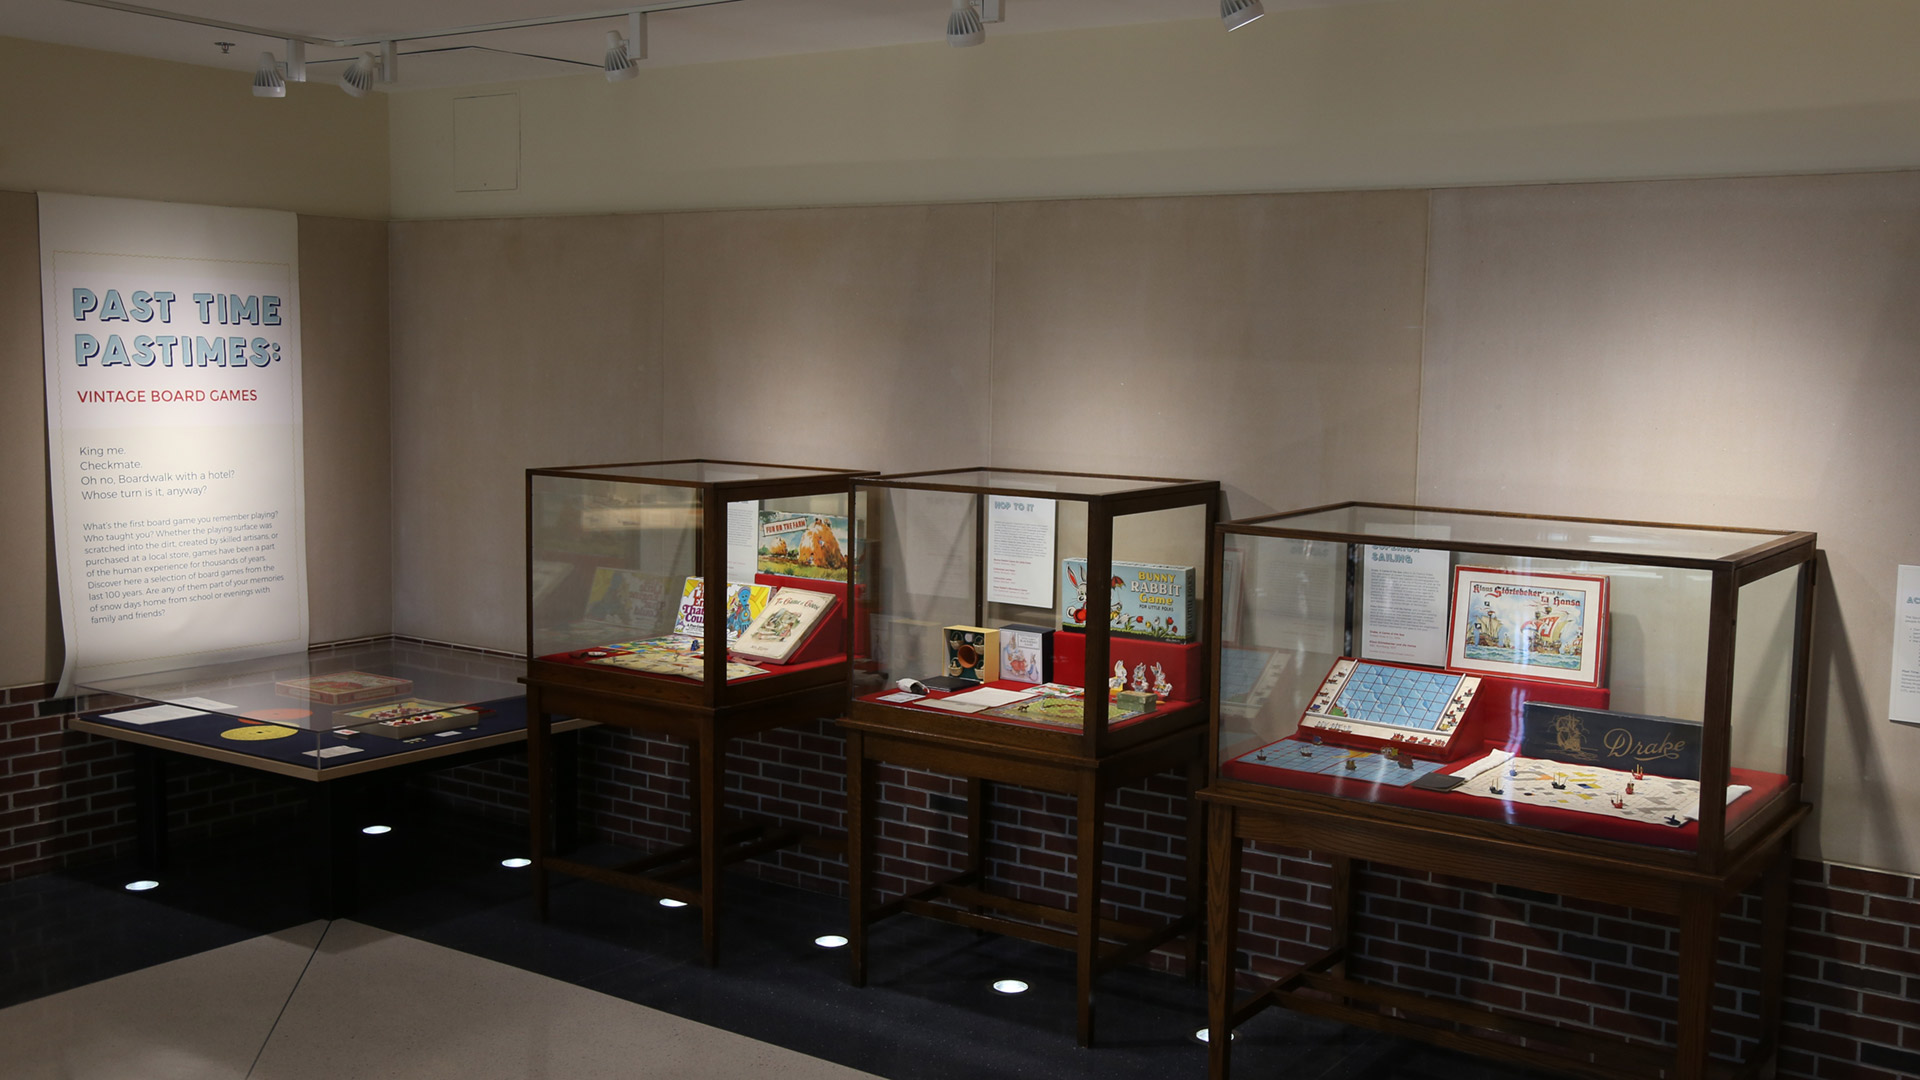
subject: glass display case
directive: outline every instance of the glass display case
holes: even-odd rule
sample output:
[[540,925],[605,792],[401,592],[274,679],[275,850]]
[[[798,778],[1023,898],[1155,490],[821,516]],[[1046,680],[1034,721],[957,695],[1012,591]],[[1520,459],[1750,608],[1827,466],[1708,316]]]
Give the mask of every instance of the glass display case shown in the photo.
[[1552,834],[1562,843],[1613,842],[1710,870],[1799,810],[1815,559],[1814,534],[1349,503],[1221,525],[1219,639],[1213,673],[1218,695],[1216,789],[1341,798],[1374,805],[1368,814],[1436,828],[1432,815],[1494,820]]
[[849,484],[855,471],[699,460],[530,469],[527,473],[527,634],[531,676],[544,683],[606,690],[672,704],[718,707],[844,682],[851,625],[849,595]]
[[386,639],[378,642],[321,647],[307,652],[90,682],[84,690],[129,698],[126,705],[105,708],[73,721],[76,728],[152,747],[226,761],[302,779],[326,780],[426,757],[451,754],[525,737],[521,663],[504,655]]
[[852,719],[1096,757],[1204,720],[1209,625],[1205,616],[1207,539],[1217,517],[1217,482],[999,469],[964,469],[857,480],[856,578],[861,610],[855,649]]

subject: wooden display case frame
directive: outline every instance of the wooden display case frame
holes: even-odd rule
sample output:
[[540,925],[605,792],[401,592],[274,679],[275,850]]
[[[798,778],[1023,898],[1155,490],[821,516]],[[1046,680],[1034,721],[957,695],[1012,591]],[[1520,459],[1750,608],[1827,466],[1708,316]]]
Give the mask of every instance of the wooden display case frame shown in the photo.
[[[550,874],[561,873],[685,903],[700,909],[702,954],[709,966],[718,963],[722,868],[805,839],[836,846],[788,826],[724,816],[726,749],[731,740],[786,725],[843,714],[849,685],[853,594],[850,566],[841,662],[729,683],[725,678],[727,651],[725,618],[707,618],[704,625],[704,679],[697,682],[614,668],[590,668],[540,659],[533,646],[533,498],[537,476],[698,489],[701,501],[696,571],[702,578],[706,598],[726,597],[728,503],[845,493],[852,530],[852,481],[868,471],[702,459],[671,460],[526,470],[529,652],[527,686],[529,797],[533,889],[539,918],[548,918]],[[691,842],[610,868],[564,857],[554,850],[550,732],[556,716],[581,719],[685,742],[690,748],[693,836]],[[666,465],[702,465],[811,470],[806,475],[721,481],[634,477],[587,471]],[[678,883],[696,877],[697,886]]]
[[[1391,504],[1349,502],[1219,525],[1209,561],[1218,571],[1227,536],[1236,534],[1362,545],[1383,543],[1553,560],[1643,564],[1704,571],[1710,583],[1699,843],[1689,852],[1250,782],[1220,775],[1220,710],[1210,718],[1210,783],[1200,797],[1208,806],[1209,1077],[1224,1080],[1229,1074],[1232,1029],[1268,1006],[1283,1006],[1526,1065],[1591,1077],[1745,1078],[1764,1074],[1776,1051],[1785,969],[1785,937],[1794,830],[1811,810],[1802,798],[1805,730],[1818,559],[1814,533],[1517,514]],[[1558,1026],[1353,978],[1345,972],[1351,941],[1352,863],[1365,860],[1602,902],[1673,915],[1679,926],[1678,1040],[1670,1049]],[[1730,769],[1735,621],[1740,586],[1785,571],[1797,573],[1786,745],[1787,785],[1772,801],[1727,833],[1725,795]],[[1332,945],[1328,950],[1244,1000],[1236,1001],[1234,985],[1242,845],[1248,841],[1308,849],[1332,858]],[[1286,527],[1285,519],[1355,507],[1749,534],[1766,539],[1723,558],[1659,556],[1514,544],[1413,540]],[[1755,881],[1762,882],[1761,1041],[1747,1061],[1735,1066],[1709,1058],[1722,912]],[[1217,643],[1211,658],[1217,703],[1221,655]]]
[[[1111,658],[1109,626],[1101,620],[1086,628],[1084,678],[1091,677],[1081,733],[1033,729],[962,714],[942,714],[854,698],[841,725],[846,735],[850,972],[854,985],[865,985],[869,960],[867,934],[874,922],[905,912],[1067,949],[1076,954],[1076,1032],[1080,1045],[1091,1045],[1094,1036],[1093,979],[1182,935],[1188,936],[1188,970],[1197,974],[1203,901],[1204,816],[1196,797],[1206,778],[1206,699],[1198,700],[1116,730],[1108,730],[1105,674]],[[1220,490],[1218,482],[1052,471],[979,467],[858,479],[855,493],[864,488],[936,491],[975,495],[974,625],[985,620],[986,495],[1026,495],[1087,504],[1088,611],[1109,608],[1114,518],[1192,506],[1202,508],[1208,537],[1218,522]],[[1175,768],[1185,773],[1187,793],[1186,904],[1182,916],[1157,926],[1100,918],[1105,807],[1117,789]],[[961,777],[966,781],[966,868],[949,878],[884,902],[872,895],[876,765],[883,762]],[[997,783],[1063,794],[1077,803],[1076,898],[1071,909],[1023,901],[985,891],[987,808]],[[1138,489],[1096,494],[986,486],[963,482],[972,473],[1139,481]],[[863,599],[872,615],[886,599],[870,588]],[[871,574],[863,554],[855,562]]]

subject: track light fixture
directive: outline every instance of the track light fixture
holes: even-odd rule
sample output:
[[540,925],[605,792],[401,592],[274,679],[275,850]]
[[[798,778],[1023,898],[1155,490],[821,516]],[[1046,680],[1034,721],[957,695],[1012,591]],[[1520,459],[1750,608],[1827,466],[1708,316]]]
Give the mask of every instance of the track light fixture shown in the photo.
[[607,45],[603,69],[606,80],[611,83],[633,79],[639,71],[634,61],[647,59],[647,25],[645,12],[633,12],[628,14],[628,33],[624,40],[617,31],[608,31],[606,37]]
[[341,83],[342,89],[352,97],[359,98],[366,95],[377,78],[380,62],[369,52],[362,52],[346,69],[342,76]]
[[[646,18],[651,12],[676,11],[733,4],[742,0],[654,0],[633,8],[539,15],[484,23],[420,29],[390,37],[325,37],[143,6],[123,0],[63,0],[69,3],[286,42],[286,62],[276,62],[271,53],[263,53],[253,84],[253,94],[264,97],[285,97],[285,83],[307,81],[305,49],[309,44],[327,50],[354,51],[377,45],[380,52],[360,51],[341,76],[341,86],[351,97],[364,97],[376,83],[395,83],[398,79],[399,44],[603,20],[625,13],[628,20],[628,34],[609,33],[602,71],[609,82],[625,81],[637,74],[634,63],[648,58]],[[977,44],[983,38],[982,22],[998,22],[1005,0],[956,0],[954,19],[964,8],[971,25],[972,40],[955,40],[954,44]],[[517,53],[526,56],[591,68],[591,61]],[[420,49],[415,52],[443,52],[479,46],[455,45],[450,48]],[[316,64],[340,62],[344,57],[323,56]],[[216,41],[224,54],[236,43]]]
[[1221,18],[1228,32],[1236,30],[1262,17],[1265,13],[1262,0],[1221,0]]
[[252,94],[257,97],[272,98],[283,98],[286,92],[285,83],[278,64],[271,52],[263,51],[260,55],[259,63],[252,84]]
[[966,47],[979,45],[985,41],[985,31],[982,17],[973,0],[953,0],[946,33],[948,45],[955,47]]

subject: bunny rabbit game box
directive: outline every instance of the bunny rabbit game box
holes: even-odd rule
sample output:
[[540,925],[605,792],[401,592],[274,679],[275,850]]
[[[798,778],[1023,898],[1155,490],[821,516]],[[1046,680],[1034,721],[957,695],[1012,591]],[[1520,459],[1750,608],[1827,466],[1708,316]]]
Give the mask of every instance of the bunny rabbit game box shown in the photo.
[[[1198,614],[1194,567],[1113,561],[1112,568],[1109,626],[1112,633],[1179,643],[1192,642]],[[1062,562],[1061,595],[1064,599],[1062,619],[1064,629],[1084,629],[1087,624],[1087,567],[1085,558],[1069,558]]]

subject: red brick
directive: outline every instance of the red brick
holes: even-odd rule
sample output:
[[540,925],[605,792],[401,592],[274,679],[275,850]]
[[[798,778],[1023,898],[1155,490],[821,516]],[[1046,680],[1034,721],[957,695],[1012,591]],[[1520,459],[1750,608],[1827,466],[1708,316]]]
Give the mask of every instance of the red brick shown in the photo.
[[1905,943],[1905,928],[1900,925],[1840,914],[1829,914],[1826,918],[1826,929],[1828,933],[1848,938],[1897,946]]
[[1828,869],[1827,881],[1832,887],[1850,889],[1899,898],[1912,896],[1913,879],[1902,875],[1836,865],[1831,865]]

